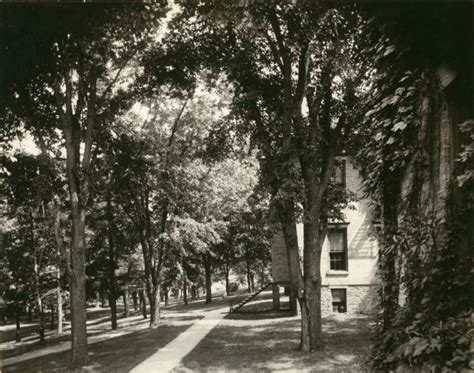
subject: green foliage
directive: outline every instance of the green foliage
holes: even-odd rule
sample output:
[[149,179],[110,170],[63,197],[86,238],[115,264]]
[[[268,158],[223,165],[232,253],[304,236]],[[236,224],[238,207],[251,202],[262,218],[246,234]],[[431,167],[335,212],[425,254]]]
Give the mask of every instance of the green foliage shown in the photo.
[[461,150],[459,153],[457,160],[457,184],[462,191],[465,192],[467,201],[466,209],[474,209],[474,131],[474,120],[469,120],[459,125],[461,133],[469,140],[466,144],[461,144]]
[[2,227],[4,238],[2,245],[1,259],[7,274],[6,282],[2,291],[7,290],[6,286],[15,285],[16,291],[7,291],[7,299],[32,303],[37,285],[42,296],[50,289],[56,286],[56,269],[59,264],[56,242],[54,232],[51,228],[54,224],[54,200],[62,194],[62,188],[63,184],[59,176],[59,171],[56,164],[50,160],[40,156],[36,157],[19,153],[12,159],[4,159],[6,178],[2,181],[1,188],[5,209],[3,218],[10,223]]
[[407,63],[401,63],[401,61],[409,61],[410,51],[406,48],[400,45],[396,38],[387,37],[385,30],[374,29],[374,24],[369,24],[367,31],[371,41],[365,51],[367,59],[371,64],[367,78],[366,93],[364,97],[365,114],[362,120],[363,124],[357,130],[353,148],[365,174],[364,182],[366,191],[375,199],[381,199],[384,180],[396,178],[398,173],[406,168],[409,161],[421,145],[416,136],[421,125],[421,99],[429,80],[425,72]]
[[[464,197],[454,185],[447,186],[447,199],[434,206],[427,196],[436,185],[432,173],[439,165],[432,155],[435,144],[439,119],[441,90],[433,66],[404,36],[401,30],[389,23],[380,23],[380,18],[369,25],[367,57],[373,62],[368,79],[364,123],[356,137],[357,158],[366,174],[365,188],[369,196],[384,206],[384,227],[379,256],[379,275],[382,281],[380,296],[381,311],[375,333],[371,362],[375,371],[460,371],[468,365],[471,312],[473,305],[471,286],[474,280],[472,269],[472,255],[462,249],[469,232],[466,223],[470,218]],[[468,145],[463,147],[457,166],[458,184],[470,183],[471,154]],[[464,123],[463,130],[469,133],[469,123]],[[464,194],[470,195],[467,187]]]
[[[376,331],[373,355],[373,365],[376,370],[385,371],[395,370],[399,371],[427,369],[458,371],[467,366],[469,361],[469,351],[471,312],[474,305],[471,286],[474,280],[473,264],[456,251],[457,238],[465,234],[458,226],[451,225],[446,229],[442,220],[433,215],[424,215],[415,210],[401,220],[396,232],[387,238],[380,259],[380,273],[383,283],[397,287],[404,302],[397,310],[395,318],[389,327],[380,319]],[[384,271],[385,265],[395,258],[398,268],[397,274],[400,278],[393,278],[390,271]],[[384,296],[393,296],[393,294],[385,292]]]

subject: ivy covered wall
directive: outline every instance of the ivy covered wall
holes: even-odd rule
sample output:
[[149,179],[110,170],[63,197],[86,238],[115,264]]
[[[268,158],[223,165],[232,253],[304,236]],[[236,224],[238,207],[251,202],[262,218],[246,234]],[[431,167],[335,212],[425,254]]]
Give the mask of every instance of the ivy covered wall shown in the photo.
[[[382,289],[380,295],[381,312],[375,333],[372,362],[375,371],[469,371],[474,369],[474,357],[470,355],[473,332],[473,303],[472,290],[474,286],[473,236],[474,134],[472,51],[469,44],[472,40],[472,31],[466,35],[468,42],[457,50],[446,49],[442,55],[435,55],[439,48],[430,38],[424,38],[425,45],[420,45],[418,31],[428,32],[426,25],[442,26],[432,22],[407,23],[402,11],[399,20],[380,17],[374,21],[379,27],[371,36],[375,42],[367,54],[374,57],[369,99],[366,103],[365,122],[358,141],[365,144],[358,153],[358,159],[366,173],[365,189],[375,202],[381,204],[383,213],[383,236],[380,250],[379,273],[382,280]],[[406,38],[408,23],[415,36],[413,42]],[[457,29],[470,31],[459,23]],[[462,19],[451,19],[451,26]],[[461,18],[472,22],[472,13],[466,18]],[[440,42],[449,43],[449,38]]]

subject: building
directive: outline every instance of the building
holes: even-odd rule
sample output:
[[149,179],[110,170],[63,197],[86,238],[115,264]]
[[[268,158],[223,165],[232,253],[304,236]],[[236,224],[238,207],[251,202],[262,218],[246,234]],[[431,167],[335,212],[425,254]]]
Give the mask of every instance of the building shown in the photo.
[[[321,301],[323,314],[329,314],[334,312],[345,313],[369,313],[373,311],[377,301],[378,281],[376,274],[378,253],[377,226],[369,201],[363,198],[362,187],[363,179],[351,160],[343,158],[341,167],[336,175],[349,190],[358,195],[359,200],[350,204],[350,207],[345,210],[345,221],[330,224],[328,234],[323,245],[321,260],[321,274],[322,278]],[[281,232],[275,235],[272,244],[272,265],[274,282],[283,286],[289,285],[289,274],[285,243]],[[301,251],[303,246],[303,224],[298,224],[297,228],[299,245]]]

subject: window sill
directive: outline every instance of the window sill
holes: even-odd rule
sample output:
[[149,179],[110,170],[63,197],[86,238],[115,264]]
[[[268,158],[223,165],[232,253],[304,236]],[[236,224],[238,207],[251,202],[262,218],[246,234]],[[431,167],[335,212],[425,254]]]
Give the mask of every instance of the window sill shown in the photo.
[[330,270],[325,274],[328,276],[348,276],[349,274],[349,272],[344,270]]

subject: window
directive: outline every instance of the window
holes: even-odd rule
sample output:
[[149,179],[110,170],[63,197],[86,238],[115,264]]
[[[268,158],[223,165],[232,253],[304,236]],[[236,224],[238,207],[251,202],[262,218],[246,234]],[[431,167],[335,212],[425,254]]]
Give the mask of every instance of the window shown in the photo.
[[335,175],[334,175],[336,183],[342,184],[343,187],[346,187],[346,160],[344,159],[337,159],[336,162],[335,171]]
[[346,289],[331,289],[332,300],[332,304],[333,312],[344,313],[346,313],[347,309],[346,300]]
[[347,232],[346,228],[339,228],[335,229],[329,230],[328,238],[329,244],[330,270],[341,270],[346,271],[348,270],[347,263]]

